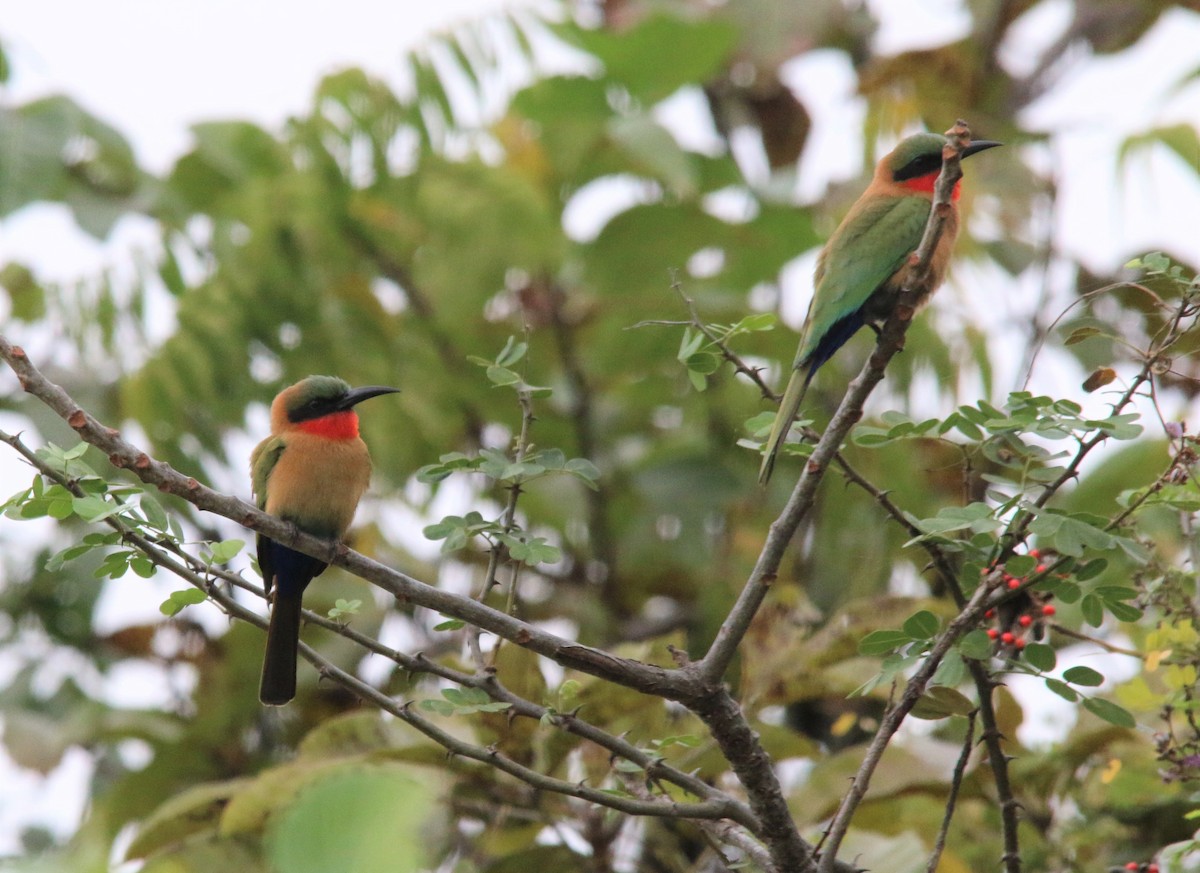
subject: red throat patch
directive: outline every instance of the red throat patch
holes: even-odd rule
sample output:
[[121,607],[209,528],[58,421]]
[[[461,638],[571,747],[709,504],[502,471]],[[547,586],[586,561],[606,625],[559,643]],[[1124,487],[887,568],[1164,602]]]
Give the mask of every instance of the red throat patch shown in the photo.
[[[934,190],[935,184],[939,173],[933,173],[907,180],[900,183],[906,189],[914,192],[927,193],[932,194]],[[952,200],[956,202],[960,199],[961,193],[961,186],[962,180],[960,179],[955,185],[952,194]]]
[[301,422],[296,426],[303,432],[334,440],[349,440],[359,436],[359,420],[355,412],[347,410],[334,413],[318,418]]

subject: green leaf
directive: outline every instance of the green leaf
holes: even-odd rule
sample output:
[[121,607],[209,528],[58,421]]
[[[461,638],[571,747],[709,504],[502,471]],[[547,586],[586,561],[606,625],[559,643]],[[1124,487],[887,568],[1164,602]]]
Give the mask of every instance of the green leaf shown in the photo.
[[229,539],[209,545],[209,564],[224,564],[231,560],[241,552],[245,545],[245,541],[240,539]]
[[1102,332],[1099,328],[1092,326],[1085,326],[1074,329],[1071,333],[1064,341],[1064,345],[1068,346],[1076,344],[1094,336],[1100,335]]
[[336,598],[334,607],[328,610],[327,616],[331,619],[338,620],[358,614],[363,604],[361,599],[352,599]]
[[[1132,154],[1156,145],[1163,145],[1186,163],[1193,173],[1200,174],[1200,134],[1192,124],[1186,122],[1159,127],[1129,137],[1122,143],[1118,153],[1118,163],[1123,166]],[[1141,264],[1154,272],[1165,272],[1170,262],[1159,253],[1153,253],[1142,258]]]
[[564,469],[568,472],[589,483],[596,483],[600,476],[600,472],[594,463],[585,458],[574,458],[564,464]]
[[1055,651],[1051,646],[1041,643],[1029,643],[1022,652],[1023,659],[1034,669],[1044,672],[1052,671],[1055,667],[1057,660]]
[[436,805],[437,790],[432,782],[419,781],[393,766],[353,763],[322,771],[315,767],[294,782],[300,788],[270,799],[274,802],[262,832],[263,858],[255,869],[308,873],[342,870],[358,873],[415,873],[438,866],[428,831],[428,814]]
[[1108,568],[1108,561],[1103,558],[1097,558],[1080,565],[1076,570],[1074,574],[1077,580],[1081,582],[1088,581],[1099,576]]
[[673,135],[650,115],[640,113],[611,118],[607,126],[608,135],[618,149],[631,159],[635,167],[643,170],[645,174],[661,181],[676,194],[686,197],[694,196],[697,192],[699,182],[696,170],[688,154],[681,147]]
[[517,341],[514,336],[510,336],[507,340],[506,344],[495,360],[495,364],[500,367],[510,367],[521,360],[527,352],[528,348],[528,344],[522,341]]
[[1068,682],[1073,684],[1093,687],[1101,685],[1104,680],[1104,676],[1097,671],[1091,668],[1083,666],[1077,666],[1067,669],[1063,674],[1063,678]]
[[169,527],[169,519],[161,504],[149,494],[143,494],[139,501],[139,507],[151,527],[159,531],[167,531]]
[[1142,610],[1130,604],[1114,601],[1106,604],[1108,610],[1114,617],[1123,622],[1134,622],[1140,619],[1144,614]]
[[1008,560],[1005,564],[1005,571],[1012,576],[1019,578],[1024,578],[1032,574],[1036,569],[1038,562],[1036,559],[1027,555],[1015,555]]
[[73,498],[71,505],[74,513],[86,521],[97,522],[128,509],[125,505],[111,503],[98,495],[84,495],[86,496]]
[[992,642],[985,630],[978,628],[969,632],[958,642],[957,647],[963,657],[975,660],[982,660],[988,658],[992,651]]
[[1131,728],[1136,728],[1136,721],[1131,713],[1117,704],[1103,698],[1086,698],[1083,702],[1083,707],[1105,721],[1120,727]]
[[521,377],[515,372],[506,368],[494,365],[489,365],[486,372],[487,378],[497,386],[509,386],[521,383]]
[[878,630],[869,634],[859,642],[859,653],[868,656],[884,654],[891,652],[899,646],[912,642],[913,638],[909,634],[902,631],[888,630]]
[[686,364],[689,370],[704,375],[709,375],[715,372],[719,369],[721,361],[719,356],[710,352],[698,352],[688,357]]
[[909,617],[904,623],[902,628],[913,640],[927,640],[933,638],[937,633],[940,623],[936,616],[928,610],[922,610]]
[[159,608],[161,613],[167,616],[174,616],[190,605],[195,605],[203,602],[208,598],[204,592],[196,588],[188,588],[178,591],[172,592]]
[[620,84],[646,105],[656,103],[685,85],[706,81],[716,74],[736,45],[737,32],[729,22],[713,18],[688,19],[660,13],[649,16],[634,27],[617,30],[608,28],[559,30],[560,35],[573,40],[603,63],[608,78]]
[[1079,694],[1067,684],[1059,680],[1051,678],[1046,678],[1045,682],[1047,689],[1068,701],[1073,703],[1079,701]]
[[954,715],[966,715],[976,708],[975,704],[968,698],[960,692],[953,688],[939,685],[931,687],[920,697],[911,711],[911,715],[917,718],[931,720],[944,718]]
[[961,653],[957,649],[951,648],[944,657],[931,680],[931,684],[952,687],[959,685],[966,678],[967,670]]
[[744,317],[732,327],[731,333],[764,331],[772,329],[778,323],[778,316],[772,312],[766,312]]
[[129,559],[129,566],[135,574],[142,578],[151,578],[156,572],[156,566],[152,560],[146,556],[138,553]]
[[1089,593],[1084,596],[1080,604],[1081,610],[1084,618],[1091,626],[1098,627],[1103,623],[1103,603],[1099,598],[1094,595]]
[[481,712],[497,712],[512,708],[510,703],[492,701],[486,692],[478,688],[459,688],[455,687],[441,690],[443,700],[429,699],[421,701],[422,708],[444,715],[465,715]]
[[465,626],[465,622],[458,619],[448,619],[448,620],[441,622],[433,627],[433,630],[438,631],[448,631],[461,629]]

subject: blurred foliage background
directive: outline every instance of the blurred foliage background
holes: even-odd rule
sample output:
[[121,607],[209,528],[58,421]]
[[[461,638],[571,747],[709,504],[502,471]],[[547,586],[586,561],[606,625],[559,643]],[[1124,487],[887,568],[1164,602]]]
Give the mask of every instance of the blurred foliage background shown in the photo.
[[[0,216],[39,201],[61,202],[97,238],[134,213],[162,228],[158,251],[129,256],[131,269],[52,286],[29,264],[2,265],[8,332],[89,410],[185,472],[245,496],[248,447],[265,432],[265,405],[279,388],[309,373],[333,372],[356,384],[397,384],[405,393],[362,416],[378,475],[352,544],[427,581],[468,592],[487,558],[481,551],[442,557],[418,533],[443,512],[497,511],[503,496],[474,479],[424,486],[412,474],[444,453],[508,446],[521,415],[510,393],[493,388],[467,356],[493,357],[512,334],[530,342],[524,378],[555,391],[538,405],[533,441],[594,462],[602,473],[596,492],[567,477],[537,484],[521,500],[522,524],[561,545],[565,559],[523,580],[521,612],[596,644],[667,662],[666,643],[702,653],[756,558],[769,524],[795,478],[791,461],[764,493],[755,484],[758,454],[737,445],[751,417],[771,407],[749,382],[718,366],[697,391],[677,358],[682,330],[646,321],[687,321],[684,292],[705,322],[730,324],[754,312],[800,312],[787,271],[810,256],[862,188],[876,153],[912,128],[943,129],[962,116],[977,136],[1009,144],[968,167],[957,275],[913,329],[872,409],[910,408],[937,416],[978,397],[997,402],[1047,359],[1068,386],[1099,364],[1121,369],[1127,351],[1100,336],[1064,346],[1069,330],[1100,323],[1135,342],[1161,327],[1137,295],[1112,293],[1056,316],[1104,283],[1052,244],[1057,180],[1045,160],[1057,131],[1022,124],[1027,108],[1056,88],[1065,67],[1133,49],[1152,27],[1190,4],[1077,1],[1059,37],[1012,73],[1013,31],[1048,2],[966,2],[967,33],[951,43],[887,56],[877,51],[870,4],[616,0],[545,5],[498,15],[447,32],[404,59],[411,87],[396,91],[367,70],[345,69],[323,80],[309,110],[275,131],[237,120],[197,124],[192,148],[162,177],[142,170],[123,136],[64,95],[0,108]],[[572,870],[698,870],[707,848],[685,825],[655,821],[633,826],[461,765],[301,670],[301,699],[281,718],[254,701],[260,633],[191,616],[98,634],[93,618],[106,589],[148,582],[96,579],[87,563],[44,571],[45,558],[84,532],[69,526],[5,551],[2,638],[9,680],[3,694],[5,747],[17,765],[48,774],[70,748],[85,748],[92,762],[88,815],[67,841],[34,826],[24,834],[24,855],[48,869],[101,870],[126,851],[149,869],[329,869],[313,809],[337,809],[330,832],[363,849],[360,869],[508,870],[540,861]],[[874,628],[897,626],[927,594],[922,555],[864,493],[831,479],[796,542],[775,594],[741,655],[743,699],[773,756],[807,762],[793,785],[796,817],[814,828],[840,798],[883,699],[844,700],[877,666],[858,656],[854,641]],[[1139,734],[1083,718],[1048,749],[1022,749],[1016,729],[1029,714],[1006,692],[1002,716],[1015,755],[1029,869],[1092,869],[1143,857],[1188,834],[1186,793],[1158,778],[1154,751]],[[891,750],[859,822],[861,863],[877,871],[918,869],[941,817],[948,774],[930,776],[956,747],[950,727]],[[808,201],[796,192],[814,121],[788,70],[823,52],[854,71],[863,126],[844,132],[845,149],[863,154],[863,173]],[[950,442],[929,439],[846,453],[859,470],[918,518],[980,496],[981,481]],[[369,603],[354,626],[432,656],[460,659],[460,638],[433,630],[439,619],[378,598],[364,583],[330,572],[308,596],[316,610],[351,595]],[[1150,482],[1166,463],[1166,440],[1151,433],[1089,471],[1065,502],[1104,515],[1122,490]],[[639,740],[704,730],[645,699],[574,676],[591,720]],[[998,816],[983,767],[970,775],[942,871],[983,869],[997,858]],[[503,721],[462,727],[566,773],[571,746],[561,735],[508,735]],[[736,350],[777,384],[795,349],[795,332],[780,327],[737,338]],[[821,424],[870,346],[865,331],[819,378],[809,406]],[[1128,140],[1123,156],[1160,148],[1199,171],[1197,129],[1173,123]],[[70,440],[70,431],[10,390],[0,408],[49,440]],[[551,694],[564,677],[515,651],[505,679],[525,673],[530,695]],[[143,708],[113,704],[102,691],[112,677],[153,687]],[[1181,354],[1166,382],[1180,403],[1195,396],[1195,362]],[[677,751],[683,765],[720,779],[719,757],[707,747]],[[238,534],[172,503],[198,538]],[[406,675],[380,675],[366,671],[393,695],[429,696]],[[305,635],[351,665],[364,653],[310,628]],[[402,861],[374,844],[397,836],[400,821],[413,845]],[[6,521],[0,536],[12,545],[29,531]],[[1179,550],[1178,530],[1163,524],[1163,546]],[[1011,295],[993,308],[980,295]]]

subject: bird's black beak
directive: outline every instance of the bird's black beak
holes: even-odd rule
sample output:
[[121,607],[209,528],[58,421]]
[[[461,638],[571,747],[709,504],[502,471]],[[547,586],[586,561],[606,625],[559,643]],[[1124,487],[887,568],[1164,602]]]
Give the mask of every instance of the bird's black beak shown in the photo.
[[337,401],[336,411],[344,411],[367,399],[386,394],[399,393],[400,389],[383,386],[366,386],[352,389]]
[[961,157],[965,158],[982,151],[1003,145],[1004,144],[997,141],[980,140],[973,141],[963,149]]

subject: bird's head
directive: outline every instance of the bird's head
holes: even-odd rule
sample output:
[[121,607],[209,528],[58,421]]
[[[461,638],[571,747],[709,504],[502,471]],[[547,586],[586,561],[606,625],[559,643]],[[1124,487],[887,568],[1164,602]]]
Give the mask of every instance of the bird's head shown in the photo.
[[358,436],[358,419],[352,408],[364,400],[380,395],[399,392],[396,388],[381,386],[367,386],[353,389],[345,380],[332,376],[314,375],[306,378],[286,388],[277,395],[271,406],[272,432],[279,433],[291,430],[299,430],[334,439],[347,439]]
[[[942,166],[942,150],[949,140],[940,134],[926,132],[912,135],[904,139],[887,155],[881,160],[877,174],[883,176],[886,181],[897,184],[914,192],[931,193]],[[965,158],[984,150],[999,146],[999,142],[987,140],[975,140],[964,148],[961,156]],[[957,200],[957,186],[954,193]]]

